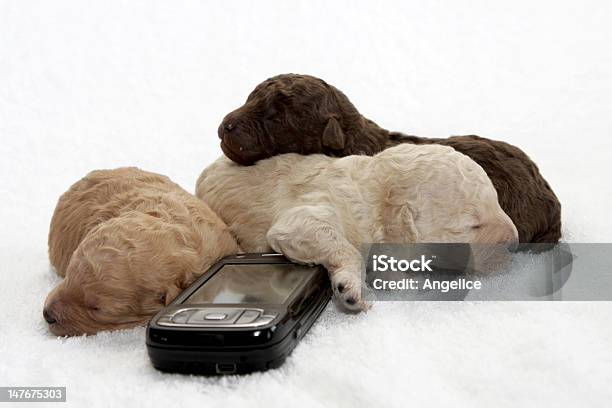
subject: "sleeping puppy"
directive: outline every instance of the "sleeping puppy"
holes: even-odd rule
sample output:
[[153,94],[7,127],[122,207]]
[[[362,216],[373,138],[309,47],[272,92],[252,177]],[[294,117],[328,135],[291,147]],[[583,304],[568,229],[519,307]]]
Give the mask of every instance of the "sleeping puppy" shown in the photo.
[[215,262],[224,256],[240,252],[237,242],[221,219],[200,200],[185,191],[167,177],[133,168],[93,171],[76,183],[60,198],[52,218],[49,235],[49,255],[51,263],[59,275],[66,278],[48,295],[43,313],[52,333],[59,335],[92,334],[102,330],[127,328],[145,324],[158,311],[172,300]]
[[[370,242],[410,243],[419,242],[500,244],[513,246],[518,240],[517,229],[498,203],[496,191],[483,169],[468,157],[448,147],[435,145],[422,146],[403,144],[373,156],[351,156],[340,159],[321,155],[286,154],[260,161],[255,166],[243,167],[223,157],[204,170],[197,182],[196,195],[207,203],[227,224],[243,249],[249,252],[276,251],[297,262],[320,264],[328,269],[338,305],[350,311],[360,311],[366,306],[361,299],[360,275],[363,260],[357,246]],[[486,269],[478,264],[477,269]]]
[[248,97],[245,104],[225,117],[218,130],[222,148],[227,157],[242,165],[250,165],[261,159],[284,153],[312,154],[317,153],[340,157],[356,154],[374,155],[388,147],[403,143],[422,144],[437,144],[449,146],[471,158],[483,168],[491,180],[497,192],[500,205],[518,228],[520,243],[556,243],[561,237],[561,206],[556,196],[531,159],[518,148],[506,143],[474,136],[456,136],[448,138],[421,138],[387,131],[364,117],[360,113],[342,92],[320,79],[305,75],[286,74],[271,78],[258,85]]

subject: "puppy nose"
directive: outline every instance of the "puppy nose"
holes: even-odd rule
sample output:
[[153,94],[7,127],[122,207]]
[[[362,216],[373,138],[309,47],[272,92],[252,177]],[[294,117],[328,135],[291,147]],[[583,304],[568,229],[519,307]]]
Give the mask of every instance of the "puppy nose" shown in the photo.
[[506,232],[503,236],[499,243],[503,245],[511,252],[513,252],[517,250],[519,243],[518,233],[516,229],[512,223],[507,229],[506,227]]
[[519,245],[519,243],[518,239],[514,239],[514,238],[507,243],[507,247],[510,252],[513,252],[517,250]]
[[219,126],[218,129],[218,136],[222,141],[227,135],[228,137],[229,133],[236,129],[237,125],[235,121],[230,118],[225,118]]
[[52,311],[47,307],[46,306],[43,310],[43,316],[45,320],[48,324],[52,324],[56,322],[57,321]]

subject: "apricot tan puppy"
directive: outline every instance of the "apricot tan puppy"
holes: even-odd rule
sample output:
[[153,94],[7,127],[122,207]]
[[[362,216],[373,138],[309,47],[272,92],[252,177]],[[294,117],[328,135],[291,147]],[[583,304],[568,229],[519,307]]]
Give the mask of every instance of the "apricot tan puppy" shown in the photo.
[[336,298],[341,307],[351,311],[358,311],[367,307],[361,299],[360,275],[362,260],[358,247],[361,243],[374,242],[410,243],[414,242],[515,244],[518,240],[517,229],[498,203],[496,191],[483,169],[469,158],[449,147],[434,145],[414,145],[405,144],[385,150],[374,156],[352,156],[337,158],[320,155],[285,154],[260,161],[254,166],[242,167],[224,156],[204,170],[197,182],[196,195],[207,203],[227,224],[243,249],[250,252],[277,250],[296,262],[320,264],[328,269]]
[[184,289],[221,257],[241,251],[225,224],[200,200],[185,191],[167,177],[133,168],[93,171],[72,186],[59,200],[51,222],[49,237],[49,254],[51,263],[59,275],[66,278],[48,295],[43,313],[52,333],[58,335],[92,334],[102,330],[126,328],[146,324],[151,316],[172,300]]

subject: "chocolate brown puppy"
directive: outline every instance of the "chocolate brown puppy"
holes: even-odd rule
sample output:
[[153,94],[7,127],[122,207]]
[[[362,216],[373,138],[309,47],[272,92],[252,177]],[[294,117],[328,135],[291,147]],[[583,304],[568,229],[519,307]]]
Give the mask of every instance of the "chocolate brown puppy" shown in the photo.
[[356,154],[373,155],[387,148],[402,143],[447,145],[470,157],[484,169],[495,187],[501,207],[511,218],[518,230],[520,243],[557,243],[561,236],[561,205],[547,181],[543,178],[534,162],[520,149],[507,143],[488,139],[473,135],[444,138],[425,138],[387,131],[362,115],[341,91],[318,78],[306,75],[286,74],[268,79],[257,86],[251,93],[243,106],[226,115],[218,129],[222,149],[228,158],[242,165],[250,165],[261,159],[284,153],[312,154],[317,153],[340,157]]

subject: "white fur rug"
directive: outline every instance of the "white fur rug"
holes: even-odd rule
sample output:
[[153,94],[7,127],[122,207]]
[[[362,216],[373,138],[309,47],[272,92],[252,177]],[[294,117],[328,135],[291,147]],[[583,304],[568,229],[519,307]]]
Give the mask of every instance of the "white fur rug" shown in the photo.
[[58,196],[91,169],[131,165],[166,174],[191,191],[200,170],[221,154],[215,131],[223,115],[241,104],[255,84],[276,73],[299,72],[321,76],[344,91],[365,115],[387,128],[428,136],[475,133],[520,145],[537,162],[562,202],[566,241],[603,242],[612,239],[611,187],[612,83],[612,7],[608,1],[564,2],[560,1],[336,2],[215,2],[107,1],[94,4],[63,0],[52,2],[0,2],[0,190],[2,194],[0,240],[0,386],[66,386],[69,406],[304,407],[407,406],[607,406],[612,397],[612,304],[608,302],[547,302],[379,303],[367,314],[347,317],[331,306],[281,369],[242,377],[209,378],[162,374],[150,367],[144,344],[144,328],[62,340],[48,334],[40,312],[45,296],[59,280],[48,267],[45,235]]

